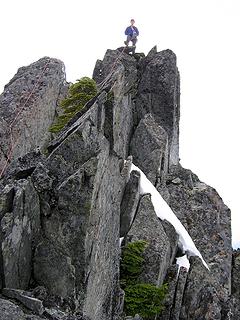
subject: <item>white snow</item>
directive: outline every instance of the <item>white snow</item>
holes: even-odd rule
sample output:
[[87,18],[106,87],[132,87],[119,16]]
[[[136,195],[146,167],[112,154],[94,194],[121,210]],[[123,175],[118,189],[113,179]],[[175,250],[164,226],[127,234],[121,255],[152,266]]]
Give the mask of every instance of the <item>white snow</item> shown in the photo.
[[179,243],[182,248],[183,252],[193,256],[199,256],[201,259],[205,267],[209,270],[209,268],[198,249],[196,247],[192,239],[185,228],[168,205],[154,186],[147,178],[145,174],[136,166],[132,163],[131,167],[131,171],[135,170],[140,172],[140,194],[142,195],[147,194],[151,194],[151,198],[154,209],[158,217],[162,220],[166,220],[170,222],[174,227],[179,236]]
[[187,272],[189,270],[190,266],[189,259],[188,261],[187,255],[184,255],[184,256],[176,258],[177,262],[176,262],[178,266],[178,274],[181,267],[184,267],[186,270],[187,268]]
[[120,237],[119,240],[120,248],[122,243],[122,242],[124,238],[125,237]]

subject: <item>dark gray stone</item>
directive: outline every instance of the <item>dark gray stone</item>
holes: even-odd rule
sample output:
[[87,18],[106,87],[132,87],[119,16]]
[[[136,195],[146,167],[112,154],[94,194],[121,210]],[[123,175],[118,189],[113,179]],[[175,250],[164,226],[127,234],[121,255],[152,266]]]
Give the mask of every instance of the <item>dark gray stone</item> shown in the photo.
[[[121,90],[125,93],[135,89],[136,91],[137,73],[137,61],[131,56],[123,52],[123,50],[119,52],[118,50],[107,50],[103,60],[98,60],[96,64],[95,68],[93,72],[93,77],[96,82],[101,89],[110,88],[112,87],[115,81],[117,81],[117,85],[121,84]],[[124,77],[124,81],[122,81],[122,77]]]
[[39,194],[43,194],[46,190],[47,191],[51,190],[53,183],[53,177],[52,179],[49,175],[49,171],[46,166],[42,163],[40,162],[37,167],[34,171],[31,177],[35,188],[38,192]]
[[34,312],[39,315],[42,315],[44,311],[43,305],[41,301],[33,297],[27,296],[23,290],[19,290],[7,288],[5,288],[2,290],[2,294],[7,297],[10,298],[14,299],[20,302],[26,307]]
[[170,320],[179,320],[182,305],[183,297],[185,291],[185,287],[188,273],[186,269],[183,267],[181,267],[179,271],[178,276],[175,292],[174,299],[174,303],[172,307]]
[[157,320],[167,320],[171,319],[171,312],[174,304],[175,298],[176,287],[178,278],[178,269],[177,265],[173,265],[168,268],[167,273],[165,278],[165,282],[168,284],[168,288],[166,296],[164,302],[164,308],[162,312],[157,318]]
[[128,156],[130,140],[132,134],[133,128],[132,110],[133,108],[132,103],[131,94],[127,95],[124,95],[121,87],[114,86],[113,90],[115,97],[113,113],[113,130],[114,150],[118,156],[124,159]]
[[59,60],[45,57],[30,65],[19,69],[17,73],[9,83],[5,87],[4,91],[0,96],[0,172],[6,167],[6,158],[10,158],[11,161],[25,155],[27,153],[36,149],[37,147],[44,148],[50,139],[51,135],[48,130],[55,118],[58,98],[62,87],[65,86],[65,77],[64,64]]
[[234,295],[233,295],[230,300],[231,301],[228,301],[225,307],[226,307],[226,314],[225,319],[237,320],[240,319],[240,308],[239,299],[234,297]]
[[180,317],[181,320],[187,319],[198,320],[206,320],[221,319],[221,306],[219,298],[219,293],[213,285],[211,277],[211,273],[204,267],[199,257],[190,257],[190,269],[188,275],[185,289],[183,299],[182,307]]
[[137,69],[136,60],[123,52],[122,53],[115,50],[108,50],[106,53],[102,62],[98,60],[93,75],[94,78],[98,84],[102,89],[106,87],[110,90],[109,93],[112,97],[105,102],[105,115],[106,117],[104,127],[104,133],[110,142],[114,151],[121,157],[125,159],[128,155],[130,139],[132,134],[133,120],[133,113],[132,115],[133,106],[132,95],[136,91],[137,75]]
[[40,242],[36,249],[34,261],[34,277],[36,281],[40,284],[45,286],[51,294],[56,294],[64,298],[71,297],[75,298],[75,269],[72,262],[70,257],[63,254],[59,247],[59,251],[51,242],[45,239],[41,242]]
[[[170,284],[165,304],[166,308],[159,319],[240,319],[238,255],[234,255],[232,263],[230,212],[214,189],[199,181],[196,175],[180,166],[178,156],[179,114],[179,78],[175,56],[169,49],[158,53],[155,46],[145,58],[141,55],[130,56],[121,50],[108,50],[103,60],[97,62],[93,75],[101,91],[78,112],[48,146],[49,157],[42,156],[36,148],[44,149],[49,138],[48,128],[59,112],[58,103],[67,94],[63,64],[57,60],[44,58],[26,68],[22,68],[8,85],[0,98],[0,170],[5,164],[10,145],[9,127],[21,108],[22,104],[38,80],[45,63],[50,61],[37,90],[29,100],[12,127],[14,138],[18,142],[4,176],[0,183],[0,288],[27,289],[37,287],[32,292],[32,297],[43,299],[44,305],[50,310],[42,315],[41,319],[87,320],[120,320],[123,316],[123,292],[119,286],[119,237],[129,231],[125,241],[146,240],[149,244],[145,252],[145,262],[140,281],[160,285],[164,280]],[[143,196],[138,204],[138,175],[130,172],[131,158],[129,152],[133,155],[134,163],[142,169],[171,207],[188,231],[210,268],[210,274],[198,258],[191,258],[191,266],[188,276],[181,269],[178,277],[174,263],[177,247],[178,237],[170,224],[157,218],[149,195]],[[12,303],[2,299],[0,303],[0,319],[40,319],[38,315],[29,314],[22,304],[24,312]],[[25,291],[27,302],[32,301]],[[41,290],[39,284],[45,286]]]
[[232,293],[235,297],[236,298],[240,300],[240,249],[239,249],[235,251],[234,250],[233,257],[232,276]]
[[151,113],[154,117],[155,121],[167,132],[169,144],[169,166],[178,165],[179,161],[179,140],[180,96],[180,86],[179,73],[176,64],[176,55],[170,50],[166,50],[156,53],[156,49],[153,49],[146,58],[142,59],[143,68],[136,98],[136,111],[135,115],[139,122],[144,116],[147,113]]
[[104,104],[105,110],[104,133],[110,144],[110,152],[115,152],[119,157],[126,158],[128,154],[130,140],[132,133],[133,122],[132,117],[132,101],[130,95],[124,95],[122,90],[122,86],[124,83],[124,78],[118,81],[110,91]]
[[32,295],[33,296],[38,299],[43,301],[44,300],[47,298],[48,294],[46,288],[42,286],[38,286],[36,287],[31,291]]
[[221,297],[221,301],[227,301],[231,291],[232,248],[231,245],[231,218],[230,211],[219,196],[216,190],[203,183],[189,170],[179,168],[178,174],[174,173],[174,177],[178,176],[181,180],[181,184],[176,184],[172,183],[172,176],[166,184],[170,194],[170,198],[168,202],[170,206],[187,229],[196,246],[202,254],[211,271],[212,282]]
[[[105,164],[103,174],[96,179],[100,184],[98,188],[98,193],[93,201],[93,209],[86,239],[86,249],[88,265],[86,272],[88,278],[84,309],[84,314],[93,319],[113,319],[118,316],[114,311],[113,304],[114,298],[119,289],[118,276],[119,278],[119,258],[120,254],[119,241],[120,213],[120,205],[125,185],[125,180],[119,171],[119,160],[114,157],[109,159]],[[105,227],[110,225],[110,229]],[[95,304],[95,308],[91,307]]]
[[141,61],[142,65],[141,67],[145,69],[147,65],[155,56],[158,52],[157,51],[157,46],[154,46],[149,52],[145,58],[146,59],[144,59]]
[[[2,273],[1,276],[3,285],[7,287],[14,288],[27,289],[31,275],[32,259],[32,254],[38,238],[40,226],[40,214],[39,199],[30,179],[27,180],[20,180],[16,182],[13,188],[7,186],[8,191],[3,190],[3,199],[5,199],[5,206],[4,213],[0,222],[1,256],[0,260]],[[10,209],[11,210],[6,212],[6,209]]]
[[[76,293],[83,292],[83,287],[85,271],[85,245],[84,243],[86,235],[89,217],[92,205],[91,201],[94,184],[94,179],[97,168],[97,158],[92,158],[83,165],[75,173],[71,175],[57,187],[55,191],[57,198],[56,209],[51,211],[51,215],[46,217],[44,224],[45,234],[50,241],[44,241],[36,250],[34,269],[35,276],[39,283],[47,288],[53,294],[65,297],[70,296],[74,298]],[[55,272],[58,265],[59,272]]]
[[139,201],[140,194],[139,191],[139,183],[140,173],[137,171],[132,171],[128,182],[125,189],[121,205],[121,209],[120,230],[120,237],[124,237],[126,235],[130,228],[133,220],[135,216],[137,208]]
[[39,162],[44,161],[45,157],[44,155],[39,152],[37,152],[33,151],[28,153],[23,156],[16,159],[11,162],[5,173],[5,179],[6,183],[9,181],[14,180],[27,179],[27,177],[31,176],[31,175],[37,166]]
[[12,210],[13,201],[14,195],[14,189],[13,185],[7,185],[1,190],[0,203],[0,221],[4,215],[8,212],[11,212]]
[[139,167],[146,175],[151,182],[155,185],[159,179],[164,184],[168,169],[168,138],[166,133],[164,129],[156,123],[154,119],[151,114],[147,114],[140,122],[137,128],[134,133],[133,137],[131,141],[130,150],[131,154],[133,157],[133,163]]
[[[97,100],[87,112],[82,116],[54,141],[52,145],[52,151],[45,163],[38,166],[33,174],[33,179],[36,190],[40,193],[41,205],[42,229],[47,240],[40,243],[36,250],[34,268],[34,275],[40,285],[44,285],[52,294],[59,295],[72,300],[84,314],[92,319],[110,319],[117,316],[112,309],[119,305],[115,298],[119,289],[118,279],[119,269],[119,242],[120,206],[126,183],[129,178],[129,170],[125,168],[121,159],[112,152],[110,142],[104,135],[104,121],[105,117],[104,104]],[[124,144],[120,153],[124,153]]]
[[177,251],[178,247],[178,243],[179,237],[175,230],[175,229],[172,224],[167,221],[168,220],[165,220],[161,221],[163,227],[170,243],[171,252],[170,257],[170,265],[172,264],[176,256]]
[[[68,138],[68,136],[78,129],[80,127],[83,131],[83,126],[87,126],[86,125],[87,120],[91,125],[95,125],[97,130],[96,132],[104,132],[105,118],[105,107],[104,105],[107,100],[107,94],[104,90],[95,98],[91,100],[85,105],[83,109],[78,112],[66,125],[59,133],[50,143],[47,149],[50,155],[56,148],[60,146],[62,142]],[[86,150],[89,146],[89,143],[87,143]],[[84,137],[87,138],[87,133]]]
[[171,252],[170,243],[162,225],[155,212],[152,204],[150,195],[144,195],[140,201],[138,210],[135,218],[131,228],[128,233],[126,238],[126,242],[131,241],[144,240],[148,243],[143,255],[144,259],[142,272],[139,281],[142,281],[144,283],[149,283],[153,284],[158,285],[162,284],[166,274],[168,267],[170,263]]
[[48,319],[55,320],[67,320],[68,317],[67,314],[59,310],[51,308],[52,309],[46,308],[45,311],[45,315],[46,315]]
[[0,320],[26,320],[25,316],[23,312],[20,308],[20,307],[11,302],[7,300],[3,299],[0,298]]
[[122,316],[124,313],[123,314],[124,308],[124,303],[125,293],[119,286],[118,290],[115,295],[115,299],[113,299],[113,307],[115,317],[116,315],[117,315],[116,319],[118,320],[122,320]]
[[232,263],[233,261],[232,270],[232,295],[230,300],[229,302],[228,300],[226,304],[225,303],[226,313],[230,320],[231,319],[235,320],[240,319],[240,302],[239,304],[240,298],[240,249],[233,251],[233,258]]

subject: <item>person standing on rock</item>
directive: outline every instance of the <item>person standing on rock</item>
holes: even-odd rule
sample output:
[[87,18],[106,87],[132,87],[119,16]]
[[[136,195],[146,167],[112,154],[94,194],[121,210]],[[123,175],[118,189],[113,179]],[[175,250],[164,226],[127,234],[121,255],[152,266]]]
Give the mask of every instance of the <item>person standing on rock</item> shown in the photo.
[[136,47],[137,37],[139,35],[139,31],[138,31],[137,27],[134,26],[135,22],[134,18],[133,20],[132,18],[130,22],[132,24],[128,27],[127,27],[125,31],[125,35],[127,35],[127,40],[125,41],[124,42],[127,47],[129,43],[131,40],[133,47]]

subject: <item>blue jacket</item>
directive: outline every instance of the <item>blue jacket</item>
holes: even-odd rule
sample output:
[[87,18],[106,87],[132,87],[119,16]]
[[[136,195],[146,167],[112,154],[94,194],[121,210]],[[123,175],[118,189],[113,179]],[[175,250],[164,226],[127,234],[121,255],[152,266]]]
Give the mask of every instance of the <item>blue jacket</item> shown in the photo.
[[[132,27],[130,26],[128,27],[127,27],[125,31],[125,35],[127,35],[132,36],[133,34]],[[136,32],[137,36],[139,35],[139,31],[138,31],[137,27],[133,26],[133,27]]]

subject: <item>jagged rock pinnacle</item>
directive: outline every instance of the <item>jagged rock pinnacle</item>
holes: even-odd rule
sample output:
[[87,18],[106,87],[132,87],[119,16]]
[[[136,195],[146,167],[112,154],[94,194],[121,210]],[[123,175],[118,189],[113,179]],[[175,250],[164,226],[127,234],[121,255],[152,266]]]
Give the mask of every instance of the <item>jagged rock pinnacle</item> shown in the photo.
[[[100,92],[74,116],[60,133],[53,138],[48,131],[58,112],[58,101],[68,93],[63,63],[55,59],[43,58],[27,67],[21,68],[0,97],[0,152],[2,169],[7,162],[0,181],[0,295],[0,320],[26,319],[112,320],[141,319],[141,315],[137,316],[126,314],[124,304],[124,293],[120,279],[121,250],[118,239],[123,236],[122,247],[136,240],[148,240],[149,246],[143,257],[143,268],[139,277],[146,284],[162,286],[163,281],[168,281],[168,292],[164,301],[165,309],[157,319],[228,319],[232,312],[234,320],[239,318],[239,293],[237,287],[239,274],[238,255],[234,256],[234,267],[232,261],[230,212],[214,189],[201,182],[195,174],[181,167],[179,160],[180,78],[176,63],[176,55],[170,50],[158,51],[155,46],[146,57],[130,55],[119,50],[107,50],[103,60],[98,60],[93,73]],[[186,229],[199,249],[210,268],[209,272],[198,257],[190,257],[190,272],[183,269],[177,270],[176,261],[177,253],[184,254],[178,244],[178,236],[172,224],[157,218],[149,195],[140,196],[138,171],[129,171],[132,162],[140,168],[157,189]],[[18,297],[9,301],[9,293]],[[40,305],[41,317],[35,312]],[[34,92],[27,101],[29,90]],[[24,301],[24,305],[16,301]]]

